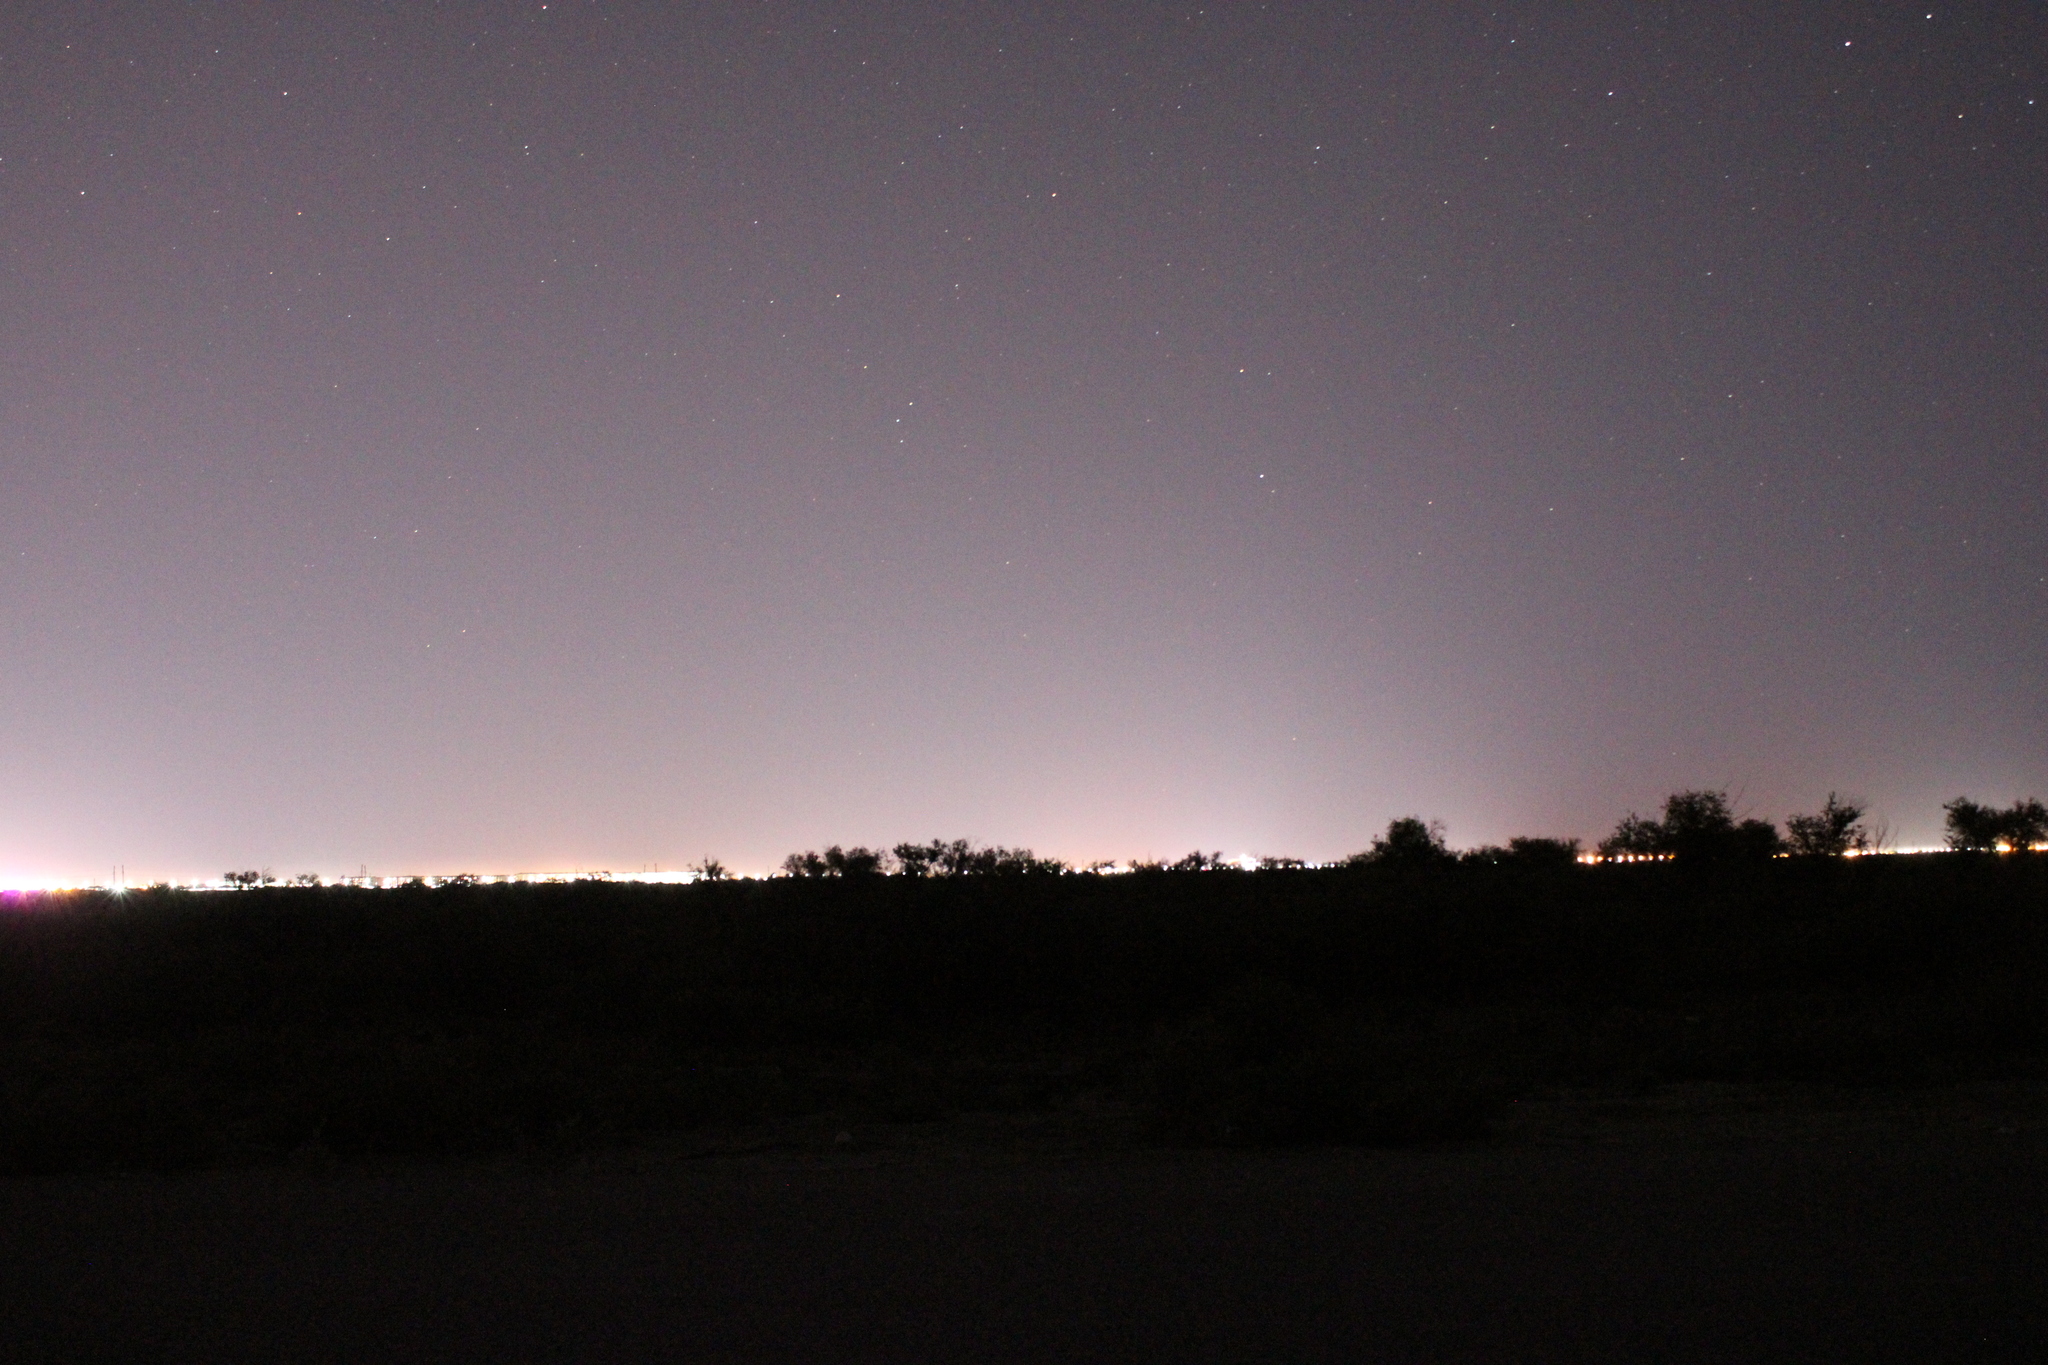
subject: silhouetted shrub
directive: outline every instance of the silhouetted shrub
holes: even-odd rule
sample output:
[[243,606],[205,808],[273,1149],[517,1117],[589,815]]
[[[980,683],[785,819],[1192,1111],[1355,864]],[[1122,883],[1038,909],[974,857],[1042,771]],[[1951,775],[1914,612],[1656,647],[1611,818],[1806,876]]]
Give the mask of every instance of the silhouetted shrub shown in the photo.
[[1518,836],[1510,839],[1509,850],[1511,860],[1521,865],[1532,867],[1566,867],[1577,863],[1581,848],[1577,838],[1563,839]]
[[979,848],[963,838],[950,841],[934,840],[924,844],[902,843],[894,848],[895,866],[900,874],[914,878],[1062,873],[1068,870],[1067,865],[1059,860],[1039,857],[1027,849],[1011,849],[998,846]]
[[1664,831],[1661,823],[1629,812],[1618,824],[1614,833],[1599,845],[1599,853],[1609,857],[1639,857],[1662,856],[1665,851]]
[[1445,843],[1444,827],[1439,821],[1426,822],[1416,815],[1391,820],[1384,834],[1375,838],[1369,850],[1346,859],[1346,865],[1410,868],[1423,868],[1446,865],[1456,859]]
[[857,846],[847,850],[833,844],[822,853],[808,851],[789,855],[782,864],[782,870],[786,876],[807,878],[830,877],[861,877],[879,875],[886,871],[886,853]]
[[1863,851],[1869,847],[1869,837],[1861,822],[1865,812],[1862,804],[1840,801],[1834,792],[1830,792],[1822,810],[1815,815],[1795,815],[1788,817],[1786,847],[1791,853],[1801,856],[1842,856],[1852,851]]
[[2048,1060],[2048,859],[1923,857],[1725,862],[1709,877],[1669,864],[1584,867],[1513,860],[1433,863],[1424,877],[1336,867],[1251,875],[811,877],[651,886],[602,881],[557,884],[0,896],[0,1172],[402,1153],[553,1151],[693,1128],[832,1112],[882,1119],[1037,1106],[1103,1093],[1140,1107],[1155,1134],[1179,1142],[1431,1141],[1471,1133],[1494,1099],[1554,1086],[1628,1086],[1677,1079],[1895,1085],[2031,1076]]
[[1579,857],[1579,841],[1575,839],[1536,838],[1519,836],[1511,839],[1507,847],[1488,845],[1465,851],[1459,855],[1459,861],[1471,864],[1528,868],[1562,868],[1574,865]]
[[1605,856],[1661,856],[1696,865],[1709,862],[1757,860],[1771,857],[1781,849],[1781,841],[1773,824],[1755,819],[1734,820],[1724,791],[1688,790],[1667,797],[1662,822],[1648,820],[1631,812],[1618,825],[1614,833],[1599,846]]
[[1991,851],[2003,848],[2015,851],[2027,851],[2048,839],[2048,809],[2039,800],[2023,799],[2004,810],[1983,806],[1961,796],[1945,804],[1948,847],[1957,851]]

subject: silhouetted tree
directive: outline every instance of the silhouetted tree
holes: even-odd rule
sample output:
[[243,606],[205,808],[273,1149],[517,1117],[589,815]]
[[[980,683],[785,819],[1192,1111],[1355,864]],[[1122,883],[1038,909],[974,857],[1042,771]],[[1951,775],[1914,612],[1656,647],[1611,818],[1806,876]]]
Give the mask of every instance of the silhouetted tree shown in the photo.
[[1659,822],[1639,816],[1631,811],[1618,824],[1614,833],[1598,845],[1600,854],[1609,857],[1632,856],[1657,856],[1664,852],[1663,827]]
[[718,859],[706,857],[689,869],[694,873],[697,880],[706,881],[723,881],[732,878],[729,871]]
[[1773,824],[1755,819],[1734,820],[1724,791],[1690,790],[1671,794],[1665,802],[1663,821],[1649,821],[1630,812],[1599,848],[1606,855],[1660,855],[1694,863],[1719,860],[1768,858],[1780,850],[1781,841]]
[[997,846],[978,848],[966,839],[934,840],[924,844],[904,843],[894,847],[895,864],[901,875],[913,877],[940,876],[944,877],[1057,873],[1067,871],[1067,865],[1059,860],[1039,857],[1027,849],[1014,849]]
[[1443,824],[1439,821],[1424,822],[1418,815],[1392,819],[1383,835],[1376,837],[1369,851],[1353,855],[1344,861],[1347,866],[1374,865],[1380,866],[1421,867],[1449,863],[1455,858],[1446,845]]
[[1224,870],[1235,868],[1220,851],[1208,853],[1197,850],[1189,853],[1168,866],[1166,870],[1179,872]]
[[912,877],[959,875],[968,870],[973,860],[973,848],[968,840],[957,839],[952,841],[934,840],[921,844],[907,842],[896,845],[893,851],[899,874]]
[[2035,846],[2048,841],[2048,807],[2038,800],[2029,799],[2016,802],[2005,814],[2006,831],[2013,848],[2022,851],[2032,850]]
[[1996,849],[2002,813],[1995,808],[1983,806],[1962,796],[1944,804],[1948,847],[1955,851],[1990,851]]
[[1747,818],[1737,823],[1734,838],[1728,846],[1728,854],[1738,858],[1752,860],[1768,859],[1784,852],[1784,842],[1775,825],[1770,821],[1752,818]]
[[1666,799],[1661,838],[1662,849],[1680,858],[1702,858],[1720,855],[1732,841],[1736,828],[1725,792],[1706,790],[1692,790],[1672,794]]
[[825,858],[829,871],[841,877],[857,877],[878,875],[885,871],[887,856],[884,852],[857,846],[843,850],[836,845],[826,849]]
[[1990,851],[2002,848],[2025,852],[2048,839],[2048,809],[2037,799],[2021,799],[2005,810],[1981,805],[1961,796],[1945,804],[1948,847],[1957,851]]
[[1579,846],[1578,839],[1537,838],[1518,836],[1510,839],[1508,846],[1487,845],[1468,850],[1458,855],[1460,862],[1525,868],[1571,866],[1577,861]]
[[1787,847],[1794,855],[1840,857],[1851,851],[1862,851],[1870,847],[1868,832],[1861,823],[1866,810],[1860,803],[1840,801],[1835,793],[1830,792],[1822,810],[1814,815],[1794,815],[1787,818]]
[[1568,866],[1577,864],[1580,851],[1580,841],[1576,838],[1562,839],[1518,836],[1510,839],[1509,850],[1511,860],[1524,866]]
[[1510,839],[1508,849],[1509,861],[1519,866],[1532,867],[1542,866],[1557,867],[1576,865],[1580,858],[1581,844],[1577,838],[1558,838],[1517,836]]
[[790,854],[781,863],[781,871],[786,877],[822,877],[827,875],[826,869],[822,856],[812,851]]
[[855,877],[876,875],[882,872],[887,855],[880,851],[857,846],[849,849],[834,845],[827,848],[822,854],[808,851],[790,855],[782,865],[784,874],[795,877]]

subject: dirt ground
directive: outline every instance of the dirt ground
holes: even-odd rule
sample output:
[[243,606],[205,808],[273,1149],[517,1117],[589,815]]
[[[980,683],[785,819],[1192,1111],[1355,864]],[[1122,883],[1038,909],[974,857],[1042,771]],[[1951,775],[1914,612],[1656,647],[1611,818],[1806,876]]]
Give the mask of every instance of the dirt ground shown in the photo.
[[1120,1115],[1099,1113],[850,1131],[821,1123],[578,1160],[355,1169],[310,1152],[289,1169],[0,1182],[0,1353],[13,1362],[258,1361],[1991,1361],[2048,1359],[2048,1105],[2010,1092],[1844,1099],[1693,1088],[1622,1099],[1570,1095],[1516,1108],[1488,1143],[1433,1151],[1174,1152],[1133,1147]]

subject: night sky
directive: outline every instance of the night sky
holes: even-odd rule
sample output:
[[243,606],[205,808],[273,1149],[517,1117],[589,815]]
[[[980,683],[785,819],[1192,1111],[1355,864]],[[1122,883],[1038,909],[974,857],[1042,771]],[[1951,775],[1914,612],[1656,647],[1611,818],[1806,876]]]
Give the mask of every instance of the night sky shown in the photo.
[[2048,134],[2048,19],[2038,4],[732,4],[530,3],[7,5],[0,29],[0,877],[199,877],[242,866],[333,874],[676,867],[708,855],[756,872],[805,846],[967,836],[1082,862],[1203,850],[1325,858],[1361,849],[1395,815],[1444,819],[1454,847],[1528,834],[1595,838],[1678,787],[1726,787],[1740,813],[1774,819],[1855,794],[1902,845],[1938,842],[1942,800],[2048,795]]

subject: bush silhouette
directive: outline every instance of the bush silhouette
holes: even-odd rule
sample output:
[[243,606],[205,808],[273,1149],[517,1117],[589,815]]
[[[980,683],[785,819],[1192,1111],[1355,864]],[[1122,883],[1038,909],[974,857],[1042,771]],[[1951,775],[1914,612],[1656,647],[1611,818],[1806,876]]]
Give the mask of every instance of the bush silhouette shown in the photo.
[[1600,851],[1607,856],[1661,856],[1691,863],[1769,858],[1780,850],[1782,844],[1775,827],[1766,821],[1754,819],[1734,820],[1724,791],[1699,789],[1677,792],[1666,798],[1663,821],[1651,821],[1632,812],[1619,823],[1614,834],[1600,844]]
[[1578,839],[1562,839],[1516,836],[1504,847],[1488,845],[1469,850],[1458,856],[1461,862],[1478,864],[1511,866],[1520,868],[1567,867],[1577,863],[1580,848]]
[[1015,849],[998,846],[978,847],[967,839],[898,844],[891,852],[863,847],[842,848],[835,844],[821,853],[809,851],[790,855],[782,864],[783,875],[800,878],[863,877],[893,873],[910,878],[982,876],[1059,873],[1069,870],[1066,864],[1056,859],[1041,858],[1028,849]]
[[885,870],[886,853],[858,846],[848,849],[835,844],[820,853],[809,851],[788,855],[781,867],[786,876],[802,878],[838,877],[846,878],[878,875]]
[[1606,857],[1641,856],[1659,856],[1665,853],[1663,826],[1658,822],[1630,812],[1618,824],[1614,833],[1599,844],[1599,852]]
[[1056,859],[1040,858],[1028,849],[1014,849],[997,846],[977,848],[968,839],[934,840],[923,844],[901,843],[893,850],[896,868],[901,875],[915,878],[1058,873],[1068,870],[1066,864]]
[[1994,851],[2002,848],[2017,851],[2029,851],[2036,845],[2048,840],[2048,809],[2037,799],[2021,799],[2005,810],[1980,805],[1962,796],[1945,804],[1948,847],[1956,851]]
[[1159,1138],[1209,1143],[1438,1142],[1480,1133],[1493,1104],[1573,1088],[1692,1082],[1885,1087],[2024,1082],[2048,1065],[2046,858],[1953,856],[1730,862],[1701,877],[1680,864],[1587,868],[1514,864],[1435,859],[1423,875],[1317,868],[1258,875],[845,877],[852,850],[813,854],[820,875],[659,886],[590,879],[567,883],[52,893],[0,898],[0,1174],[246,1161],[563,1151],[666,1134],[786,1121],[845,1123],[1038,1108],[1101,1117],[1118,1143],[1125,1113]]
[[1793,815],[1786,820],[1788,850],[1798,856],[1842,856],[1851,851],[1865,851],[1869,846],[1869,836],[1861,822],[1866,809],[1859,803],[1840,801],[1835,793],[1830,792],[1822,810],[1815,815]]
[[1392,819],[1383,835],[1375,837],[1370,849],[1343,860],[1347,866],[1381,866],[1415,868],[1443,865],[1455,861],[1445,842],[1444,827],[1440,821],[1426,822],[1417,815]]

